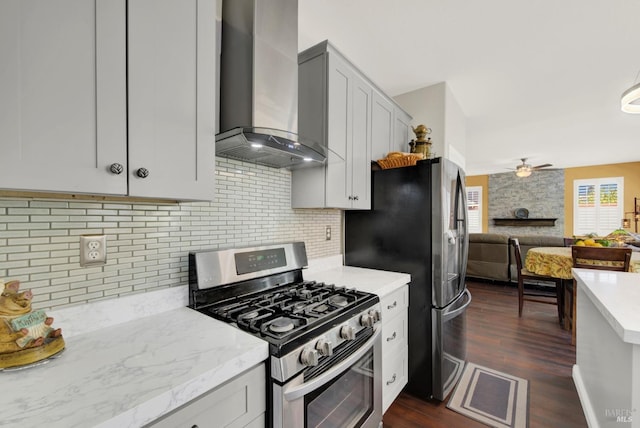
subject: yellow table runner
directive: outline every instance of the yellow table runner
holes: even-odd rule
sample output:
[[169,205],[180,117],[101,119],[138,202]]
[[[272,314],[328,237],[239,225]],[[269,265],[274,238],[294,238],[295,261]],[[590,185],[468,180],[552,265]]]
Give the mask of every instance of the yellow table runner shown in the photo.
[[[525,268],[531,272],[542,275],[565,279],[572,279],[571,269],[573,264],[570,247],[539,247],[529,249],[525,262]],[[640,252],[632,252],[630,268],[631,272],[640,272]]]

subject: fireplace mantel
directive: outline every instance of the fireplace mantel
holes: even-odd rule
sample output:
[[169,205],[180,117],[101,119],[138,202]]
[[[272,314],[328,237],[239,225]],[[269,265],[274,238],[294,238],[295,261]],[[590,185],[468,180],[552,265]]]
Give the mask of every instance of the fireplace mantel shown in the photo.
[[523,219],[519,218],[493,218],[495,226],[505,226],[528,227],[551,227],[555,226],[555,222],[558,218],[527,218]]

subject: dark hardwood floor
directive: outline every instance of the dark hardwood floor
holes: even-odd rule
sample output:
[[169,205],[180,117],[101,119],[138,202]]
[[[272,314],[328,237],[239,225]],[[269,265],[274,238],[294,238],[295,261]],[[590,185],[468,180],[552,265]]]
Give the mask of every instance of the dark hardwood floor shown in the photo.
[[[571,346],[571,332],[563,330],[558,322],[556,306],[525,301],[522,319],[518,317],[516,285],[507,285],[468,281],[467,285],[472,295],[473,300],[467,313],[467,360],[494,369],[529,380],[529,428],[545,428],[558,427],[567,428],[587,426],[571,375],[572,367],[575,362],[575,346]],[[469,428],[486,426],[446,408],[446,402],[424,401],[403,392],[385,413],[383,423],[385,428],[428,427],[455,428]]]

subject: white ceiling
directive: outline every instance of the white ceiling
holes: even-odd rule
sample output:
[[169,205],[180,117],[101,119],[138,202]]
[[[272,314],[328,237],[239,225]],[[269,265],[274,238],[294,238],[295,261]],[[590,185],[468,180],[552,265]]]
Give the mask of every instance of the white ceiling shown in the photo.
[[[504,172],[520,163],[520,158],[526,157],[532,165],[550,163],[559,168],[625,162],[640,161],[640,116],[620,112],[620,94],[635,82],[640,66],[639,0],[483,0],[299,0],[299,51],[328,39],[391,97],[446,80],[467,119],[466,158],[467,175],[474,175]],[[414,117],[414,122],[429,125],[429,118]]]

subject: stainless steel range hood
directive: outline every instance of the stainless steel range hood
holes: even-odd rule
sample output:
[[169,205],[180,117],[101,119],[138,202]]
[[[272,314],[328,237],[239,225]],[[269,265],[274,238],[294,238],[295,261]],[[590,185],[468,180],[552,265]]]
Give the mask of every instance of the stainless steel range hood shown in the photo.
[[307,140],[298,135],[298,62],[297,57],[298,9],[297,0],[224,0],[222,7],[222,41],[220,80],[220,132],[216,137],[216,155],[279,168],[295,168],[322,164],[326,158],[326,148],[319,143]]

